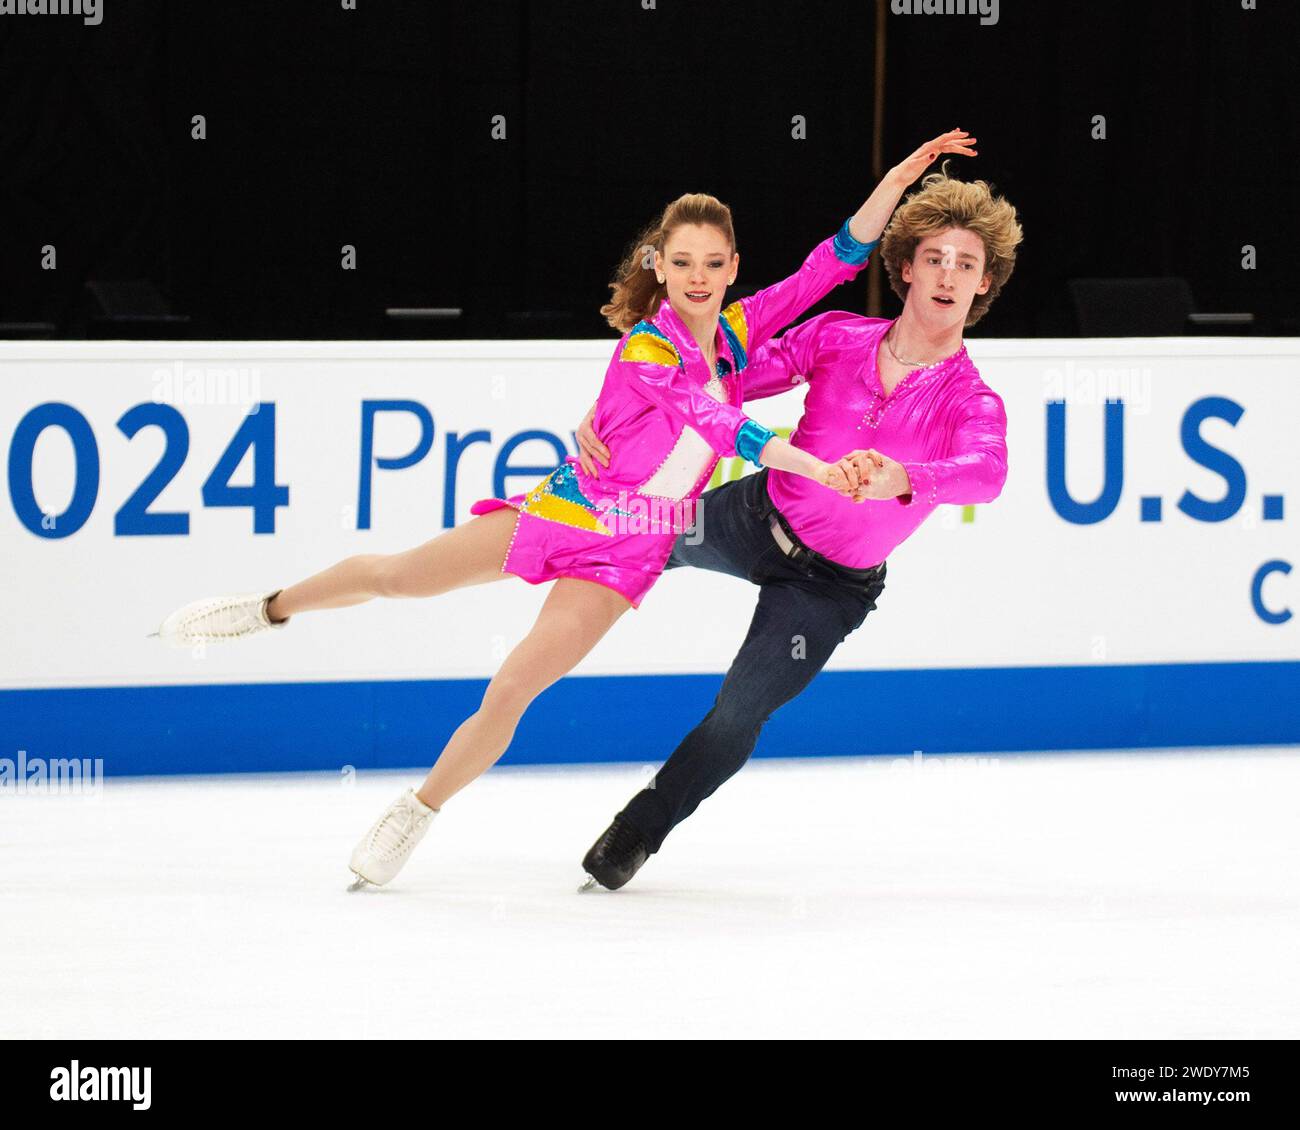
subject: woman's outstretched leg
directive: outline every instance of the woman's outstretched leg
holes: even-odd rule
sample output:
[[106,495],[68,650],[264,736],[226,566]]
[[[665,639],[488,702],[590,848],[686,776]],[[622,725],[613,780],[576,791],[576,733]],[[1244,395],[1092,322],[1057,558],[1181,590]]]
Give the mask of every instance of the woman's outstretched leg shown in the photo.
[[244,638],[272,629],[283,630],[290,617],[301,612],[354,605],[379,597],[428,597],[460,587],[493,581],[507,575],[501,572],[518,516],[513,508],[503,508],[479,516],[411,550],[392,554],[358,554],[286,589],[198,599],[167,615],[155,635],[170,645],[186,647]]
[[631,604],[622,595],[599,583],[568,577],[557,580],[529,634],[512,650],[487,688],[479,709],[456,729],[416,795],[434,810],[496,762],[508,747],[524,711],[539,694],[570,671],[595,646]]
[[485,692],[480,708],[456,729],[418,792],[408,789],[387,808],[355,848],[348,867],[358,878],[351,889],[387,883],[397,874],[421,839],[443,803],[490,767],[505,751],[525,710],[537,695],[573,668],[631,605],[625,598],[605,586],[572,577],[557,580],[528,636],[511,652]]
[[501,572],[518,514],[513,508],[503,508],[478,516],[413,549],[393,554],[365,554],[352,556],[278,593],[267,605],[268,617],[278,622],[298,613],[351,606],[379,597],[429,597],[457,588],[489,582],[510,575]]

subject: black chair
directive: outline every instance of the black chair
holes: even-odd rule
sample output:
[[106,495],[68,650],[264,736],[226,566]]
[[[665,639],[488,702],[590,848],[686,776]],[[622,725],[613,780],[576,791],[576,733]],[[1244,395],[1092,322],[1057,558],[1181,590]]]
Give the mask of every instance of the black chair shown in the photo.
[[189,316],[174,314],[166,300],[149,279],[128,280],[93,280],[85,284],[89,307],[84,336],[94,338],[153,338],[172,339],[183,335],[190,321]]
[[0,322],[0,340],[22,340],[51,339],[55,337],[57,330],[55,323],[40,321],[21,322],[17,321]]
[[1203,313],[1198,311],[1189,283],[1182,277],[1159,278],[1073,279],[1068,284],[1080,335],[1090,337],[1126,337],[1179,336],[1199,331],[1249,333],[1256,317],[1250,313]]

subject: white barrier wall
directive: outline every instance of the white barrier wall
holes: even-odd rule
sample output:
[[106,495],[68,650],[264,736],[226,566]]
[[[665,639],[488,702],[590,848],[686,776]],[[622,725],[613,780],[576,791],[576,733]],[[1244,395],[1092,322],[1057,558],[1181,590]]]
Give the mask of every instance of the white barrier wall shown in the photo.
[[[145,637],[171,608],[198,596],[283,586],[352,553],[398,551],[435,536],[483,495],[522,492],[574,447],[571,433],[598,391],[612,341],[402,343],[0,343],[0,438],[5,454],[0,512],[0,687],[18,689],[485,678],[527,628],[546,591],[513,579],[423,602],[386,601],[298,619],[291,631],[244,646],[174,652]],[[876,672],[1296,661],[1300,645],[1295,499],[1300,490],[1300,343],[1291,340],[1211,339],[970,341],[968,346],[986,382],[1006,400],[1010,477],[999,500],[971,508],[943,506],[890,558],[887,589],[865,626],[840,648],[828,670]],[[675,569],[581,666],[578,674],[634,676],[723,672],[746,630],[757,592],[733,578]],[[797,424],[803,390],[752,404],[751,415],[773,428]],[[1299,741],[1292,715],[1278,705],[1278,740]]]

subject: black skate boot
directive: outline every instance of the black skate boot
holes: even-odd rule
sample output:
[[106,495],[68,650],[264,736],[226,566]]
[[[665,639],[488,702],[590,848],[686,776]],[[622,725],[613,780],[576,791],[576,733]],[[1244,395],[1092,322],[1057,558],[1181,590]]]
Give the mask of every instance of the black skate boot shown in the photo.
[[590,878],[578,890],[589,890],[597,883],[610,890],[617,890],[627,883],[648,858],[649,851],[640,833],[617,815],[613,822],[589,850],[581,865]]

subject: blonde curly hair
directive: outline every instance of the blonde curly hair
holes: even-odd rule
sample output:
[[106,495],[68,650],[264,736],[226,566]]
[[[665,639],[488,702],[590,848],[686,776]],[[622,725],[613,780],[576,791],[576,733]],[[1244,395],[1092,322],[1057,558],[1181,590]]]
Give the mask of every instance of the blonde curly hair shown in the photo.
[[975,296],[965,321],[966,326],[972,326],[983,317],[1013,272],[1016,260],[1016,249],[1023,239],[1023,231],[1018,221],[1016,209],[1004,198],[995,196],[990,185],[984,181],[964,182],[948,175],[948,161],[940,171],[924,177],[918,191],[908,196],[895,212],[882,236],[881,253],[892,291],[905,302],[910,285],[902,279],[902,264],[913,260],[918,243],[925,237],[955,227],[970,231],[981,239],[985,252],[984,274],[992,277],[989,291]]

